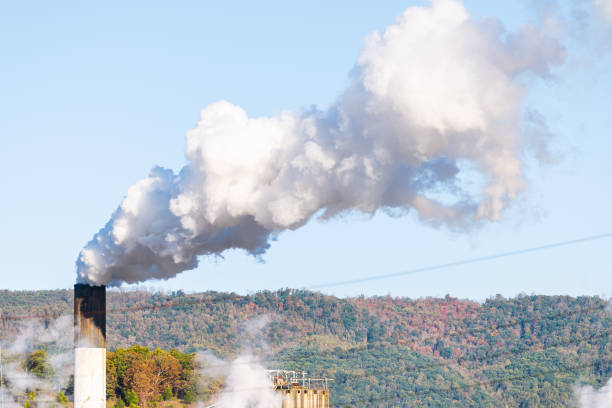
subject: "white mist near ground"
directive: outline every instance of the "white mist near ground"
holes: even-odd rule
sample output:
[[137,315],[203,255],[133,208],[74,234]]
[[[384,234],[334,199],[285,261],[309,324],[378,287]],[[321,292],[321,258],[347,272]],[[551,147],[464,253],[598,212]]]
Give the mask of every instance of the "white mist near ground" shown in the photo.
[[280,407],[282,403],[282,396],[273,390],[272,383],[263,364],[268,359],[265,357],[267,346],[262,335],[265,327],[271,319],[267,316],[262,315],[245,323],[240,329],[241,347],[242,351],[238,358],[228,361],[218,358],[209,352],[198,353],[196,362],[199,369],[199,377],[203,384],[208,380],[216,378],[221,380],[225,385],[223,391],[218,395],[214,397],[214,408],[263,408]]
[[591,386],[585,386],[577,389],[575,393],[578,401],[581,408],[612,408],[612,379],[610,379],[607,384],[602,387],[598,390],[596,390]]
[[[312,108],[301,111],[286,111],[272,117],[249,117],[245,109],[223,100],[203,108],[198,126],[186,133],[186,166],[177,173],[159,166],[152,169],[148,177],[134,184],[110,219],[77,256],[78,282],[115,285],[155,279],[167,279],[197,266],[199,255],[217,255],[230,248],[242,249],[257,257],[270,247],[270,239],[283,231],[300,228],[316,215],[324,220],[353,211],[369,214],[387,210],[395,214],[414,213],[425,223],[459,229],[469,228],[485,220],[496,220],[526,187],[523,159],[531,153],[538,160],[548,160],[546,124],[536,112],[523,109],[530,81],[549,77],[552,67],[564,61],[564,49],[549,33],[550,24],[525,25],[509,33],[496,18],[473,20],[460,0],[433,0],[427,7],[410,7],[382,33],[375,32],[368,36],[351,75],[350,85],[327,110]],[[479,181],[464,179],[475,172]]]
[[[232,361],[223,365],[225,387],[221,394],[215,399],[214,408],[261,408],[280,407],[282,404],[282,396],[274,391],[269,376],[266,374],[264,366],[258,363],[258,358],[250,354],[244,354]],[[217,361],[216,366],[213,370],[217,375],[220,365]]]
[[[602,386],[599,390],[595,390],[592,386],[588,386],[576,387],[574,393],[581,408],[612,408],[612,378],[608,380],[606,385]],[[612,313],[612,300],[609,300],[605,309],[607,313]]]
[[[71,316],[66,315],[46,324],[42,321],[33,319],[24,323],[15,339],[7,345],[3,345],[3,364],[2,368],[3,376],[8,384],[8,388],[2,387],[1,401],[8,407],[16,406],[17,397],[22,397],[27,390],[35,390],[52,395],[53,399],[47,400],[49,396],[44,396],[37,403],[43,406],[56,404],[54,398],[58,392],[66,387],[73,372],[74,357],[73,352],[73,321]],[[30,374],[23,366],[28,353],[38,350],[43,347],[47,349],[47,362],[54,372],[49,378],[43,378]]]

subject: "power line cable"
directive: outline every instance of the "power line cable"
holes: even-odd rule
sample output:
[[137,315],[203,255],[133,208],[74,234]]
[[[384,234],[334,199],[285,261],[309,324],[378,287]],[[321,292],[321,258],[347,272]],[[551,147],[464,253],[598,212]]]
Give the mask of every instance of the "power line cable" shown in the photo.
[[[505,252],[443,264],[429,266],[398,272],[387,274],[374,275],[367,277],[327,283],[306,287],[307,290],[341,286],[376,280],[386,279],[414,274],[422,272],[438,270],[458,266],[518,255],[550,249],[603,239],[612,237],[612,233],[606,233],[571,240],[558,242],[535,247],[526,248],[508,252]],[[112,309],[106,314],[119,313],[142,310],[152,310],[184,306],[187,305],[216,303],[220,302],[244,299],[248,297],[235,294],[227,294],[216,297],[202,299],[198,299],[176,303],[171,302],[167,304],[155,305],[149,305]],[[51,314],[26,315],[10,316],[0,316],[0,320],[22,320],[34,318],[46,319],[58,317],[56,313]]]
[[[612,237],[612,233],[597,235],[535,247],[497,254],[439,265],[415,269],[407,271],[383,275],[378,275],[352,280],[331,283],[322,285],[312,286],[309,288],[316,288],[337,286],[380,279],[384,279],[427,271],[435,270],[489,260],[512,256],[586,242],[601,239]],[[125,313],[135,311],[154,310],[200,304],[208,304],[245,299],[248,297],[234,294],[228,294],[211,298],[197,299],[175,303],[171,302],[164,304],[137,306],[112,309],[106,314],[121,313]],[[7,316],[0,315],[1,321],[33,319],[34,318],[47,319],[57,317],[52,314],[37,315]],[[497,328],[509,327],[516,324],[522,324],[528,321],[523,319],[514,323],[495,326]],[[558,316],[573,314],[574,312],[560,312]],[[487,330],[487,328],[479,328],[475,331],[482,331]],[[456,335],[456,333],[450,333],[449,336]],[[368,347],[368,345],[358,347]],[[372,347],[371,342],[369,347]]]
[[571,240],[558,242],[535,247],[526,248],[517,250],[462,260],[436,265],[417,268],[404,271],[386,274],[372,275],[366,277],[308,286],[306,289],[317,289],[335,287],[399,277],[415,274],[423,272],[427,272],[476,263],[535,252],[556,248],[587,242],[608,238],[612,237],[612,233],[606,233],[604,234],[589,236]]

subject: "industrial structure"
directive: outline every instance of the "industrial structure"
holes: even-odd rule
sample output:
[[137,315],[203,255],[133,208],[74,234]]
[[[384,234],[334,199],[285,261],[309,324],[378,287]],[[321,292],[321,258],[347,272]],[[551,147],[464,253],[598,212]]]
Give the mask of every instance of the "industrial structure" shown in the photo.
[[283,396],[282,408],[329,408],[330,405],[329,384],[334,379],[326,378],[308,378],[306,372],[300,372],[285,370],[267,370],[268,375],[275,390]]
[[[74,337],[75,355],[74,378],[74,408],[106,408],[106,286],[93,286],[78,283],[74,287]],[[329,383],[334,379],[324,378],[313,378],[307,377],[307,373],[287,370],[265,370],[270,380],[270,387],[283,396],[281,408],[330,408]]]
[[74,408],[106,408],[106,351],[105,347],[106,331],[106,286],[92,286],[84,284],[75,284],[74,289],[74,334],[75,356],[74,379]]

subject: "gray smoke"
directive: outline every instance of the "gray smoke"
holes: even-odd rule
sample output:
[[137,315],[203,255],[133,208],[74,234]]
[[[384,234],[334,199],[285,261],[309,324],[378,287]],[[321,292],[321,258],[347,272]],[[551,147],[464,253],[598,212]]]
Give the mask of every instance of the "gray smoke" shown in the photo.
[[[286,230],[300,228],[314,216],[326,219],[351,211],[373,214],[378,211],[414,212],[427,224],[464,228],[486,220],[497,220],[502,212],[525,188],[522,152],[532,144],[523,134],[530,122],[522,115],[527,82],[535,77],[548,77],[551,66],[563,62],[564,50],[545,30],[529,24],[514,32],[506,32],[497,19],[473,20],[459,0],[433,0],[428,7],[410,7],[382,33],[375,32],[367,38],[352,74],[350,85],[328,110],[286,111],[277,116],[250,118],[243,109],[224,100],[203,108],[198,126],[187,132],[186,148],[187,165],[178,173],[159,167],[153,168],[148,177],[134,184],[108,222],[80,252],[77,262],[78,282],[113,285],[168,278],[197,266],[198,256],[219,254],[228,249],[240,248],[254,255],[261,255],[270,247],[270,238]],[[478,172],[485,182],[479,192],[465,189],[460,181],[464,169]],[[545,142],[537,141],[537,156],[545,156]]]

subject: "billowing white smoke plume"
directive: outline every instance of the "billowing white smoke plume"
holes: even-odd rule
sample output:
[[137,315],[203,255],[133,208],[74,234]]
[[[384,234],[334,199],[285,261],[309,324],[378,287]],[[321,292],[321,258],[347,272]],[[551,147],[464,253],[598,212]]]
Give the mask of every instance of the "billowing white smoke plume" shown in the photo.
[[612,408],[612,379],[610,379],[606,385],[597,390],[590,386],[585,386],[577,390],[577,397],[581,408]]
[[[186,149],[187,165],[178,173],[156,166],[148,177],[134,184],[106,226],[84,247],[77,260],[79,282],[112,285],[155,279],[168,279],[185,270],[196,268],[198,255],[218,254],[230,248],[241,248],[257,256],[269,248],[269,238],[285,230],[299,228],[317,213],[324,219],[352,210],[370,214],[382,209],[414,210],[423,222],[460,228],[485,220],[495,220],[525,187],[521,154],[525,147],[521,132],[528,124],[522,113],[526,76],[547,77],[551,65],[561,63],[565,55],[561,46],[538,28],[529,24],[512,33],[505,32],[497,19],[474,21],[459,0],[434,0],[429,7],[410,7],[383,34],[376,32],[367,38],[352,75],[351,84],[328,110],[288,111],[274,117],[249,118],[244,109],[222,100],[203,109],[197,127],[187,132]],[[481,192],[464,191],[458,179],[462,166],[480,172],[486,182]],[[433,196],[441,191],[453,200],[436,201]]]

